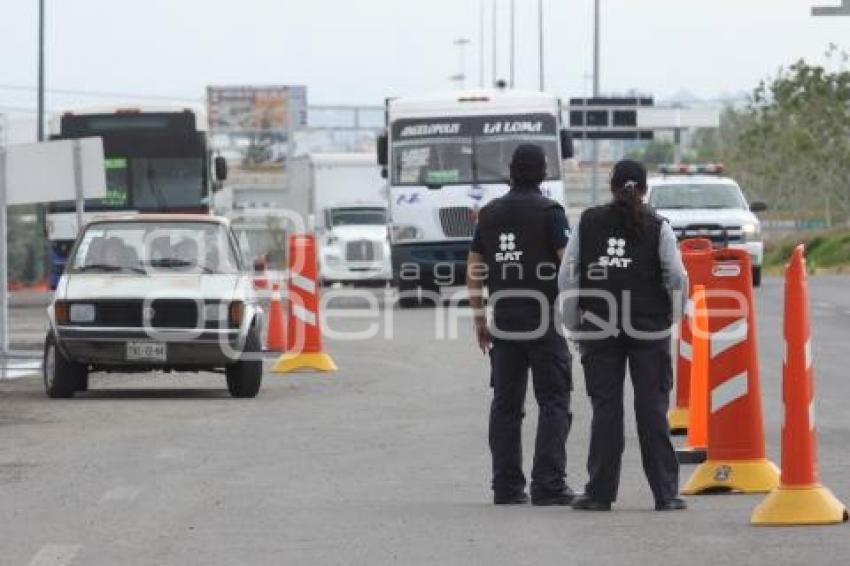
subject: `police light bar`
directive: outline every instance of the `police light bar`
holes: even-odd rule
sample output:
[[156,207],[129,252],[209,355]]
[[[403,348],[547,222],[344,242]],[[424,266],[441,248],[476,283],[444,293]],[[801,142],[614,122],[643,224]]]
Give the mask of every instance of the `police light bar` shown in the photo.
[[725,168],[723,164],[717,163],[715,164],[667,164],[659,166],[659,172],[664,175],[720,175],[725,172]]

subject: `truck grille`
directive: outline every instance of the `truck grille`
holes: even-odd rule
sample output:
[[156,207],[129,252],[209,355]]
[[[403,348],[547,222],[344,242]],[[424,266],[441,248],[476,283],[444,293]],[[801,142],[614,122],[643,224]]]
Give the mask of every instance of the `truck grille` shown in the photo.
[[743,241],[743,233],[741,227],[737,226],[724,227],[717,224],[692,224],[681,228],[676,228],[674,231],[679,240],[694,238],[706,238],[712,241],[713,244],[722,245]]
[[439,215],[442,229],[446,237],[453,237],[472,238],[475,227],[475,218],[474,211],[468,207],[447,207],[439,209]]
[[[147,305],[153,309],[153,315],[148,323],[152,328],[196,328],[198,324],[198,304],[192,300],[168,299],[155,299]],[[112,301],[99,301],[95,303],[96,313],[95,325],[103,327],[121,327],[142,328],[145,323],[143,313],[144,301],[138,300],[116,300]]]
[[382,243],[369,240],[357,240],[346,243],[346,261],[376,261],[381,259],[382,253]]

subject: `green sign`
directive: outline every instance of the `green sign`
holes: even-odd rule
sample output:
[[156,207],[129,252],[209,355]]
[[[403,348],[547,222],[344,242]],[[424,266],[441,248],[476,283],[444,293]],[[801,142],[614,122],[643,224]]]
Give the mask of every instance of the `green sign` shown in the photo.
[[435,170],[431,171],[428,171],[426,175],[426,184],[440,184],[453,183],[458,181],[460,177],[460,174],[458,170]]
[[123,169],[127,168],[127,158],[108,158],[104,160],[105,168],[106,170]]

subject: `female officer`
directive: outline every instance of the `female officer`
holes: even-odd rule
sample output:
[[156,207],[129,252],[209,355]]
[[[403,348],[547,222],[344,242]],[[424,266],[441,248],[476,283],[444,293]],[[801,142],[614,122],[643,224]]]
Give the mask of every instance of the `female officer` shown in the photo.
[[583,510],[609,510],[617,494],[624,441],[623,391],[627,362],[634,390],[636,417],[643,467],[653,493],[657,510],[683,510],[687,505],[678,495],[678,463],[670,438],[666,415],[672,381],[669,329],[681,311],[687,288],[687,280],[674,233],[668,224],[648,209],[642,201],[647,189],[645,168],[639,163],[625,159],[615,165],[611,179],[612,202],[586,210],[569,241],[559,276],[563,299],[565,322],[577,339],[588,392],[593,410],[588,467],[589,479],[584,494],[573,501],[573,508]]

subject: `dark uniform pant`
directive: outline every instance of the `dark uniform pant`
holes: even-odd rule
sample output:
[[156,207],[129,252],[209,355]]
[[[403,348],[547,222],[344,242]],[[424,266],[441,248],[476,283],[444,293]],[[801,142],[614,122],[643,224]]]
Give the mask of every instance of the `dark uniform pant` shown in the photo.
[[667,418],[672,377],[669,337],[661,339],[638,339],[621,332],[618,337],[581,342],[581,360],[584,371],[587,391],[592,403],[593,411],[588,467],[589,480],[585,490],[587,495],[599,501],[612,502],[617,496],[624,440],[624,421],[623,402],[626,367],[627,361],[634,391],[634,404],[643,468],[656,501],[665,501],[678,495],[678,462],[670,437]]
[[532,373],[534,393],[539,407],[539,413],[532,473],[531,493],[545,494],[562,490],[565,486],[566,442],[572,419],[570,410],[571,376],[571,358],[564,338],[551,327],[542,338],[531,340],[511,340],[495,339],[490,353],[492,370],[491,379],[494,394],[490,412],[489,437],[493,468],[493,490],[497,493],[516,493],[524,490],[526,482],[522,467],[521,429],[530,367]]

